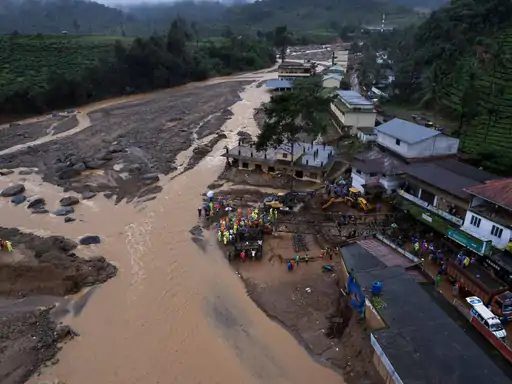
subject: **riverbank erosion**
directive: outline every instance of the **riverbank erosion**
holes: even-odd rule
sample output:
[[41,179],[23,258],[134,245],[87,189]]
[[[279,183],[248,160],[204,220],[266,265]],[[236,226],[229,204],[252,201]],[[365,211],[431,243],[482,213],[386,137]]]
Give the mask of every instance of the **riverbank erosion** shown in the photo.
[[[127,98],[127,102],[114,104],[100,103],[92,110],[85,108],[61,123],[61,118],[49,116],[44,121],[23,123],[16,127],[4,127],[5,133],[16,129],[23,133],[21,137],[16,134],[5,134],[0,153],[0,168],[9,169],[22,167],[38,169],[44,180],[77,192],[108,192],[116,196],[117,203],[125,198],[129,201],[147,194],[143,189],[159,181],[159,176],[189,169],[206,156],[219,138],[221,126],[231,117],[230,106],[240,100],[239,93],[242,87],[251,83],[242,79],[238,81],[228,81],[218,84],[193,84],[135,98]],[[176,155],[192,147],[196,147],[195,156],[184,164],[176,164]],[[65,123],[69,125],[74,121],[78,124],[74,128],[60,127]]]
[[[92,382],[134,384],[143,382],[190,383],[230,382],[243,383],[309,383],[316,380],[327,384],[344,382],[338,374],[316,363],[290,334],[268,318],[247,296],[243,282],[231,269],[214,240],[205,232],[198,248],[189,230],[197,224],[197,209],[207,188],[224,169],[223,146],[233,146],[238,140],[237,132],[244,131],[257,134],[253,111],[270,98],[268,91],[257,84],[276,75],[267,71],[187,86],[167,92],[168,98],[160,99],[162,92],[103,103],[81,109],[76,115],[79,126],[33,143],[7,149],[0,156],[11,159],[4,168],[13,168],[15,173],[0,177],[0,188],[25,183],[27,203],[37,196],[45,198],[47,210],[54,212],[66,196],[79,196],[80,203],[74,206],[73,223],[51,213],[34,214],[25,202],[17,206],[8,199],[0,201],[0,225],[43,235],[61,235],[76,241],[86,234],[98,234],[102,243],[92,246],[79,246],[77,253],[89,258],[101,254],[119,269],[117,276],[96,289],[79,314],[67,316],[62,320],[81,336],[58,353],[58,363],[42,368],[40,376],[31,378],[28,382],[34,384],[44,381],[83,384]],[[84,178],[100,177],[104,180],[114,174],[125,176],[133,171],[123,169],[125,160],[117,157],[140,152],[128,150],[131,146],[148,148],[143,156],[150,164],[166,162],[169,172],[151,168],[159,179],[148,187],[159,187],[159,193],[141,204],[113,204],[113,200],[98,196],[86,199],[66,189],[80,191],[78,183],[94,185],[92,181],[84,182]],[[44,159],[46,149],[69,141],[94,153],[107,147],[113,158],[100,168],[80,171],[80,175],[62,182],[42,169],[58,166],[51,162],[35,165],[36,159]],[[191,125],[192,132],[179,132],[186,115],[169,130],[151,125],[158,115],[135,121],[156,103],[161,110],[177,108],[190,95],[188,111],[199,109],[207,100],[200,97],[208,92],[212,100],[227,99],[227,89],[232,89],[234,96],[228,104],[210,103],[210,111]],[[128,110],[143,102],[133,115],[133,135],[125,130],[107,143],[102,143],[103,130],[95,130],[96,125],[113,118],[122,125],[129,120]],[[149,147],[165,142],[172,143],[182,135],[193,136],[187,149],[178,152],[173,161],[168,161],[170,144],[150,151]],[[15,167],[16,156],[26,150],[33,155],[23,154],[25,168],[37,168],[44,181],[37,174],[21,175]],[[73,149],[62,150],[66,165],[75,156],[90,156]],[[123,142],[123,135],[128,138],[129,148],[119,152],[116,146]],[[117,183],[106,192],[116,192],[118,200],[122,190]],[[208,136],[200,130],[210,123],[215,124]],[[216,118],[223,119],[222,127],[216,127]],[[103,128],[117,130],[117,126],[107,125]]]
[[87,259],[77,256],[74,252],[79,244],[61,236],[43,237],[29,233],[25,233],[15,228],[0,228],[0,239],[6,239],[12,243],[13,251],[9,252],[4,249],[0,252],[0,382],[4,384],[15,384],[24,383],[48,361],[55,365],[58,360],[53,360],[60,348],[59,344],[75,334],[70,327],[57,325],[54,301],[61,297],[79,292],[85,287],[103,283],[117,274],[117,268],[100,256],[92,257]]

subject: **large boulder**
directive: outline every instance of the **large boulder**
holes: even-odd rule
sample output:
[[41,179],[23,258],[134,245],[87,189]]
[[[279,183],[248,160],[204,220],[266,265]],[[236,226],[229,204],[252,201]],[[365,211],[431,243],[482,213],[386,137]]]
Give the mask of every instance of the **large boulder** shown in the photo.
[[103,160],[99,160],[93,159],[91,160],[87,160],[84,162],[85,166],[89,169],[99,169],[107,162]]
[[58,173],[57,176],[59,179],[64,180],[71,179],[77,177],[81,174],[81,171],[78,170],[73,168],[65,168]]
[[31,199],[27,207],[30,209],[35,209],[42,208],[45,206],[46,202],[44,198],[36,197],[38,198],[35,198]]
[[158,182],[160,179],[158,173],[149,173],[140,176],[140,180],[145,182],[149,184]]
[[83,200],[87,200],[92,198],[96,196],[98,194],[95,192],[89,191],[86,191],[82,192],[82,198]]
[[99,244],[101,241],[100,237],[96,235],[87,235],[89,236],[85,236],[80,239],[79,242],[82,245],[86,245]]
[[68,207],[63,207],[56,210],[54,213],[57,216],[66,216],[72,213],[74,213],[74,208],[70,206],[66,206]]
[[60,205],[64,207],[67,207],[78,204],[79,203],[79,199],[77,197],[73,196],[67,196],[59,200]]
[[6,188],[1,191],[0,195],[3,197],[12,197],[21,194],[25,192],[25,186],[22,184],[16,184],[14,185]]
[[43,206],[42,208],[38,208],[32,209],[31,213],[34,214],[46,214],[50,212],[45,208]]
[[6,176],[11,174],[14,173],[14,170],[10,169],[1,169],[0,172],[0,176]]
[[17,195],[13,197],[12,196],[11,203],[14,203],[12,204],[17,205],[21,204],[26,201],[26,196],[22,195]]

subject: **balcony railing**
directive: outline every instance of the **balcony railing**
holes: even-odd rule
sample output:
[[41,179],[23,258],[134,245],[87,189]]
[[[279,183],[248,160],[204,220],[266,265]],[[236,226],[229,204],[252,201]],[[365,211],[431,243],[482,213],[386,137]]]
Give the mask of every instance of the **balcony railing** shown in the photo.
[[416,204],[432,212],[439,216],[460,226],[462,226],[464,221],[463,220],[448,213],[439,209],[424,201],[408,193],[401,189],[399,189],[398,194],[404,198],[415,203]]

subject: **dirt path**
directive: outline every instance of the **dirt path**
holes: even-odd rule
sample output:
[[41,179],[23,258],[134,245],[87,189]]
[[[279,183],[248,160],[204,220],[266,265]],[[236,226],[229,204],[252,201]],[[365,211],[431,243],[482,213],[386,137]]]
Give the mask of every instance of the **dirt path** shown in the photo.
[[[95,382],[133,384],[142,382],[191,383],[307,383],[318,381],[328,384],[344,382],[338,375],[312,361],[291,335],[265,316],[246,295],[244,285],[232,271],[214,242],[205,237],[205,252],[190,240],[189,229],[196,224],[196,208],[201,200],[201,195],[223,169],[225,160],[219,156],[225,146],[238,141],[237,133],[241,128],[256,134],[257,128],[253,118],[254,108],[269,97],[265,90],[256,86],[258,81],[276,74],[253,75],[256,81],[243,92],[231,109],[233,116],[221,127],[226,139],[216,144],[196,167],[174,178],[171,173],[159,181],[163,189],[157,199],[138,206],[130,204],[115,205],[100,196],[76,206],[76,222],[67,225],[61,218],[50,215],[31,215],[28,210],[15,206],[4,200],[0,201],[0,224],[34,230],[43,229],[47,233],[64,235],[72,239],[88,234],[101,234],[102,242],[99,246],[83,250],[93,256],[99,251],[119,268],[118,276],[97,290],[80,315],[66,319],[82,336],[67,345],[59,355],[60,363],[43,370],[41,377],[31,379],[31,383],[60,380],[75,384]],[[53,145],[59,143],[59,153],[81,145],[85,147],[102,146],[102,138],[121,142],[134,140],[155,164],[156,169],[164,169],[180,151],[170,144],[179,140],[178,130],[160,129],[150,125],[168,119],[167,110],[185,106],[189,110],[198,105],[210,103],[209,111],[192,118],[185,115],[180,122],[184,128],[195,127],[208,116],[225,108],[209,100],[216,99],[230,105],[236,101],[225,89],[241,88],[233,82],[192,87],[176,96],[111,107],[89,113],[92,125],[73,135],[39,145],[38,152],[48,164]],[[26,176],[27,194],[45,195],[48,207],[55,207],[63,194],[59,187],[40,182],[37,175]],[[21,151],[4,160],[27,162],[37,156]],[[17,174],[0,178],[0,188],[21,179]],[[188,132],[187,141],[179,146],[189,145],[194,141]],[[188,153],[179,157],[183,164],[188,163]]]

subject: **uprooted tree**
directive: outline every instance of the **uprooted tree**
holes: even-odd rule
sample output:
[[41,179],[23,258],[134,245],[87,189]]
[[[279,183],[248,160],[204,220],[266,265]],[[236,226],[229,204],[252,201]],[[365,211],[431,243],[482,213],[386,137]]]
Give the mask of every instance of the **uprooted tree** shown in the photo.
[[285,92],[272,96],[271,101],[264,106],[265,120],[256,142],[256,150],[264,150],[271,148],[284,147],[289,149],[292,165],[294,161],[294,145],[300,141],[300,136],[306,136],[311,140],[326,132],[330,122],[330,104],[334,96],[326,93],[319,78],[314,77],[294,81],[292,92]]

